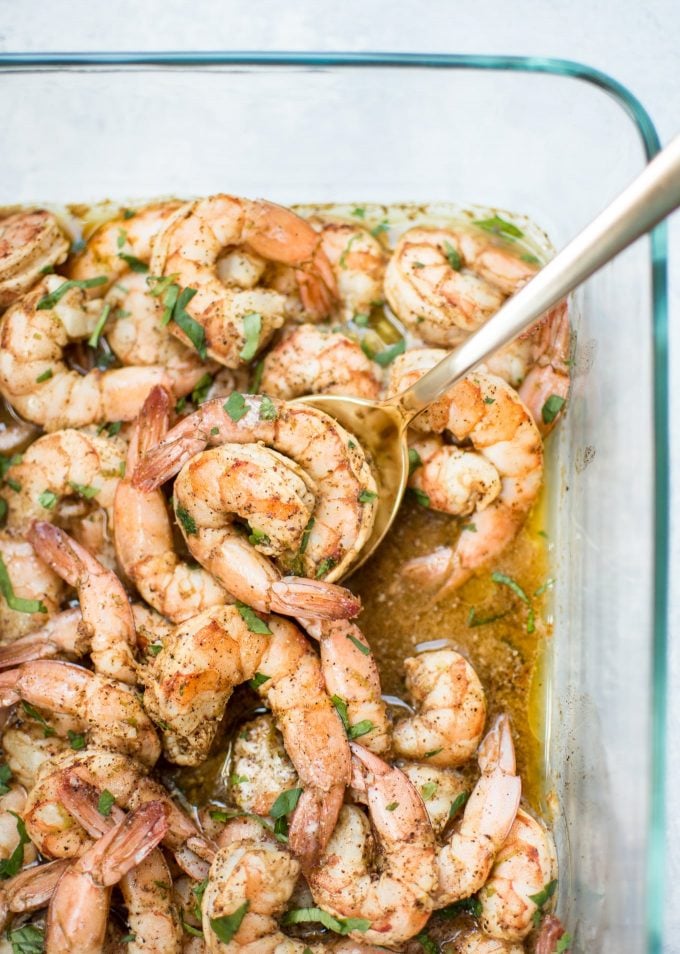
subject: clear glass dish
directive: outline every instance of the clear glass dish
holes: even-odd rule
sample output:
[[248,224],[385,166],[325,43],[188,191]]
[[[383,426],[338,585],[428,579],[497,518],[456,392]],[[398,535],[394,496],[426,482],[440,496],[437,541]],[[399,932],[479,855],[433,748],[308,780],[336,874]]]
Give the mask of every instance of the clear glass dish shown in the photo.
[[[1,204],[86,202],[106,196],[124,201],[163,194],[191,195],[225,190],[287,202],[363,202],[446,201],[484,204],[529,215],[559,248],[627,183],[659,147],[655,130],[636,98],[609,78],[577,64],[539,59],[372,54],[168,54],[0,55]],[[555,812],[561,875],[558,908],[581,953],[661,951],[664,844],[663,810],[667,540],[668,521],[665,231],[660,228],[590,280],[575,298],[577,345],[570,411],[551,441],[549,479],[555,628],[544,670],[546,799]]]

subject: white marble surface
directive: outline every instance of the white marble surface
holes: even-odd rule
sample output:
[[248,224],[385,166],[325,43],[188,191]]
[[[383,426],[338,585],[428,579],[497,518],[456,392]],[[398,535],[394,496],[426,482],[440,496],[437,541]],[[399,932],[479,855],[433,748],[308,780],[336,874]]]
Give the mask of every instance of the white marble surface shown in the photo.
[[[483,0],[467,5],[448,0],[428,0],[418,3],[401,0],[344,0],[343,4],[321,0],[250,0],[246,3],[233,0],[119,0],[115,3],[87,0],[0,0],[0,51],[216,49],[274,49],[381,50],[519,54],[564,57],[596,66],[628,86],[649,110],[664,143],[680,130],[680,8],[675,0],[602,0],[596,4],[588,0],[547,3],[543,0]],[[676,820],[680,815],[680,694],[672,690],[680,684],[680,652],[677,647],[671,648],[669,734],[669,843],[666,954],[680,953],[680,831]],[[671,386],[674,539],[672,550],[671,636],[678,638],[680,627],[680,429],[680,388]],[[680,217],[671,224],[671,382],[680,380]],[[632,798],[637,780],[631,780]]]

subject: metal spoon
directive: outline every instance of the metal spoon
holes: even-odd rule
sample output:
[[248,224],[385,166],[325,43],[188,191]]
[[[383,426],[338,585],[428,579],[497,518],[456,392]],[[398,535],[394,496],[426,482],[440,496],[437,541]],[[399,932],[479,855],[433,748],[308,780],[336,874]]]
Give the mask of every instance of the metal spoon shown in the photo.
[[379,492],[377,511],[372,533],[347,572],[352,572],[366,560],[381,542],[395,518],[410,475],[406,429],[416,415],[441,396],[464,375],[531,326],[538,318],[610,260],[680,206],[680,139],[678,135],[623,192],[518,292],[482,327],[407,390],[383,402],[336,395],[310,395],[297,399],[330,414],[355,436],[371,456]]

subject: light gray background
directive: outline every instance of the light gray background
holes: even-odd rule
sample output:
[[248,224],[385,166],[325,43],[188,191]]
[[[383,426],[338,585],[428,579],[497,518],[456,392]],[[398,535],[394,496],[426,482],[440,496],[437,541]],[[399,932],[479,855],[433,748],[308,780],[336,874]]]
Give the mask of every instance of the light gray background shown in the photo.
[[[480,0],[466,5],[459,0],[299,0],[250,0],[246,3],[235,0],[108,0],[0,0],[0,51],[176,50],[218,50],[378,50],[541,55],[576,59],[607,72],[630,88],[649,110],[664,143],[680,130],[680,6],[676,0],[551,0]],[[680,441],[680,334],[680,213],[671,224],[671,415],[673,482],[673,520],[676,532],[672,547],[671,635],[677,638],[670,654],[670,707],[668,812],[669,840],[666,949],[669,954],[680,952],[680,831],[676,821],[680,813],[680,650],[676,643],[680,628]],[[640,781],[631,778],[631,798]]]

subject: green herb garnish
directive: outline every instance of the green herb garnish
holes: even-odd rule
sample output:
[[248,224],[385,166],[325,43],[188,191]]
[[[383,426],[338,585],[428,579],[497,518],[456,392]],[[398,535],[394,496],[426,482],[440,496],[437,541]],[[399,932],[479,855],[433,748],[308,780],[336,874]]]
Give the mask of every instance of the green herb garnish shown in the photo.
[[75,751],[79,751],[85,748],[86,744],[85,735],[77,733],[72,730],[68,730],[67,734],[70,746]]
[[270,816],[275,819],[278,819],[286,816],[293,812],[298,802],[303,790],[302,788],[294,788],[282,792],[275,801],[269,812]]
[[429,509],[430,505],[430,499],[428,495],[420,489],[416,488],[409,488],[410,492],[416,500],[418,504]]
[[53,371],[51,367],[50,367],[36,377],[36,383],[42,383],[49,380],[53,377]]
[[223,407],[226,412],[233,421],[237,422],[245,416],[248,412],[248,406],[243,395],[237,391],[233,391],[229,396]]
[[131,271],[142,274],[149,271],[148,265],[135,256],[130,254],[119,252],[118,257],[127,264]]
[[462,258],[456,248],[447,241],[445,241],[444,246],[446,257],[452,269],[456,271],[460,271],[463,264]]
[[69,480],[69,484],[76,494],[77,494],[85,499],[92,499],[99,493],[101,488],[95,487],[91,485],[83,485]]
[[467,626],[471,628],[489,624],[501,619],[508,615],[508,611],[486,617],[478,617],[475,608],[471,606],[467,620]]
[[244,345],[240,353],[240,358],[245,362],[250,362],[257,352],[262,326],[262,319],[260,314],[255,312],[244,315],[243,320]]
[[418,451],[414,448],[410,448],[408,452],[409,468],[409,476],[417,469],[422,466],[422,460],[420,456]]
[[253,546],[262,545],[269,545],[270,539],[267,534],[252,527],[247,539]]
[[10,782],[13,776],[10,767],[4,763],[0,763],[0,796],[7,794],[10,790],[9,782]]
[[346,935],[353,931],[366,932],[372,924],[369,920],[361,918],[345,918],[339,919],[334,917],[318,907],[310,907],[290,910],[282,918],[283,923],[289,925],[301,923],[316,922],[341,935]]
[[27,834],[23,819],[16,812],[7,809],[8,812],[15,817],[17,830],[19,837],[19,841],[9,858],[0,859],[0,878],[4,880],[14,876],[21,870],[24,860],[24,846],[30,843],[30,839]]
[[316,579],[320,579],[329,573],[337,563],[336,559],[332,557],[326,557],[320,561],[315,575]]
[[476,226],[494,234],[499,234],[516,238],[522,238],[524,234],[518,227],[497,215],[495,215],[490,218],[482,220],[476,220],[472,223]]
[[100,794],[97,805],[98,811],[102,816],[107,817],[110,815],[112,808],[115,803],[115,797],[106,787]]
[[271,635],[271,631],[267,625],[255,612],[251,607],[237,600],[235,605],[250,632],[261,635]]
[[379,352],[374,352],[370,347],[365,340],[361,342],[361,348],[368,358],[374,361],[383,368],[389,366],[397,356],[405,352],[406,346],[405,338],[385,348]]
[[377,492],[366,490],[362,490],[358,497],[358,502],[363,503],[368,503],[372,501],[378,497]]
[[424,801],[428,801],[432,799],[438,788],[438,783],[435,781],[429,781],[431,782],[424,783],[421,787],[421,794]]
[[543,405],[541,411],[541,416],[544,423],[549,424],[553,422],[566,403],[566,400],[562,397],[558,395],[552,394],[548,398]]
[[249,903],[247,900],[231,914],[209,919],[211,928],[219,940],[225,944],[230,942],[238,931],[243,920],[249,909]]
[[7,936],[12,948],[13,954],[41,954],[44,950],[44,931],[32,924],[26,924],[15,930],[10,931]]
[[455,817],[460,810],[461,810],[468,800],[470,795],[469,791],[464,791],[459,793],[451,804],[449,811],[449,818]]
[[359,651],[364,655],[370,655],[371,651],[369,647],[362,642],[356,637],[352,633],[347,633],[346,636]]
[[555,893],[558,883],[558,879],[553,879],[545,885],[543,889],[536,894],[527,896],[537,906],[537,910],[533,914],[532,918],[534,925],[539,925],[543,912],[545,906]]
[[41,506],[47,509],[53,509],[58,499],[58,495],[52,491],[46,490],[39,495],[38,500]]
[[97,348],[99,343],[99,339],[101,335],[109,315],[112,306],[108,303],[105,303],[103,307],[94,329],[87,343],[90,347]]
[[256,672],[255,676],[249,680],[249,685],[255,690],[271,679],[271,677],[265,674],[258,672]]
[[52,292],[42,297],[36,305],[36,310],[45,310],[53,308],[70,289],[74,288],[87,289],[100,286],[106,284],[108,280],[106,276],[97,276],[90,279],[80,280],[69,279]]
[[42,613],[47,614],[48,610],[42,601],[33,599],[26,599],[19,597],[14,594],[13,586],[6,566],[1,556],[0,558],[0,590],[9,608],[19,612],[28,613]]
[[213,382],[213,376],[205,372],[194,387],[191,393],[191,399],[194,404],[201,404],[206,399]]
[[185,288],[177,295],[171,314],[171,318],[181,329],[199,354],[201,359],[205,360],[207,356],[207,347],[204,327],[186,311],[186,307],[198,291],[193,288]]
[[273,421],[277,419],[278,413],[275,404],[269,397],[265,395],[260,399],[259,418],[266,421]]
[[188,535],[197,535],[198,533],[196,522],[193,517],[184,507],[177,505],[175,508],[176,515],[184,531]]

